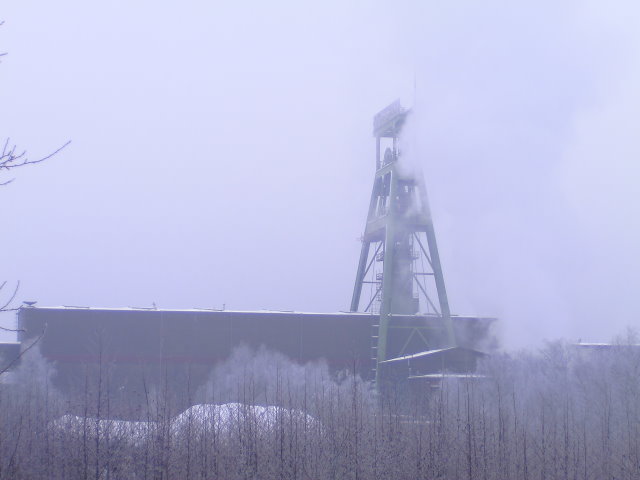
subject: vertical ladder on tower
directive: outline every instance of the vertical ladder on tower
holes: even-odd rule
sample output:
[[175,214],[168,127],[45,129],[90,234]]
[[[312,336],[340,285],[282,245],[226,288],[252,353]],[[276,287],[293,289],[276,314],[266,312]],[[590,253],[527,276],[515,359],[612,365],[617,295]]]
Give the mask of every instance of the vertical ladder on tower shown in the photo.
[[371,328],[371,352],[372,374],[372,378],[377,378],[378,349],[379,335],[379,319],[376,318],[373,322]]

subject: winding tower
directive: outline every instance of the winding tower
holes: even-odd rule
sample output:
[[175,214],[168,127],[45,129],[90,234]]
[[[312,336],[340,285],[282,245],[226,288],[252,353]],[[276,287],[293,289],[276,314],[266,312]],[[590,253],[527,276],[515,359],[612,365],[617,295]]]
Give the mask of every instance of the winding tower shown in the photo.
[[[398,100],[374,116],[373,131],[376,142],[375,174],[350,310],[379,314],[379,322],[374,322],[372,334],[372,360],[375,377],[379,380],[379,364],[392,358],[437,348],[456,348],[456,342],[432,219],[422,174],[407,168],[402,162],[398,139],[410,111],[402,107]],[[441,330],[437,346],[430,337],[426,318],[435,318]],[[399,329],[400,341],[393,350],[389,351],[389,337],[392,332]],[[407,324],[407,318],[414,319]]]

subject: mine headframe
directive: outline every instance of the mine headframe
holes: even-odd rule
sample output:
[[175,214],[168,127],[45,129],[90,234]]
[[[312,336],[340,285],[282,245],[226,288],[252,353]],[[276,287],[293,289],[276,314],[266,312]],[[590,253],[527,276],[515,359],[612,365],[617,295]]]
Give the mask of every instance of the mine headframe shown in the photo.
[[[379,314],[379,322],[374,322],[372,334],[372,360],[376,381],[380,379],[379,364],[393,358],[437,348],[455,348],[456,344],[433,224],[422,174],[407,168],[400,160],[398,137],[410,111],[404,108],[396,101],[374,116],[373,131],[376,142],[376,169],[351,304],[351,312],[361,311]],[[433,326],[426,325],[426,318],[433,318],[441,330],[438,335],[430,336],[429,331]],[[393,342],[388,342],[394,330],[405,329],[393,335]],[[414,320],[407,323],[407,317]]]

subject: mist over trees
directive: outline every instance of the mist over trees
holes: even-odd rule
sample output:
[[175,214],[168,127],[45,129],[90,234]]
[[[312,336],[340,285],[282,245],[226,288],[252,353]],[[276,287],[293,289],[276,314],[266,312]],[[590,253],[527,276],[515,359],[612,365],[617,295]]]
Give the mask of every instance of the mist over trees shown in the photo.
[[[478,370],[485,378],[443,380],[438,387],[424,385],[417,396],[394,390],[378,396],[371,386],[347,372],[332,378],[325,364],[296,365],[277,353],[239,349],[230,360],[215,369],[208,384],[192,394],[194,407],[182,412],[172,410],[170,394],[161,388],[149,389],[143,420],[133,422],[111,419],[109,398],[101,393],[109,379],[107,365],[102,376],[87,376],[83,398],[63,398],[52,384],[55,367],[31,352],[15,372],[14,384],[0,386],[0,478],[221,479],[521,479],[637,479],[640,469],[640,349],[623,345],[600,351],[584,350],[558,341],[536,352],[497,355],[486,360]],[[85,408],[94,415],[73,416],[66,413],[70,406]]]

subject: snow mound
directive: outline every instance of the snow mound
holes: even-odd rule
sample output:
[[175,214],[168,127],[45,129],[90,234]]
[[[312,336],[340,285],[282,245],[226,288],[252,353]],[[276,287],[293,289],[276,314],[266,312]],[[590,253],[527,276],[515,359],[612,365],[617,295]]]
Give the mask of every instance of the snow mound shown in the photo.
[[254,427],[262,431],[269,431],[279,427],[311,428],[317,425],[317,420],[312,416],[302,411],[275,406],[246,405],[239,403],[218,404],[198,404],[189,408],[175,418],[171,424],[175,432],[183,432],[189,429],[214,429],[220,432],[228,432],[242,427],[249,428]]

